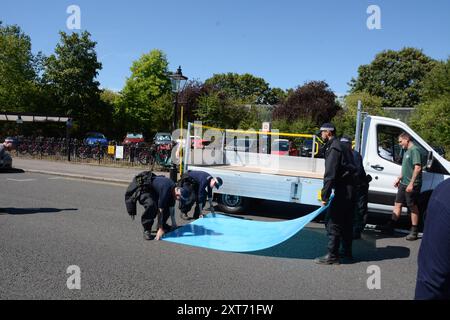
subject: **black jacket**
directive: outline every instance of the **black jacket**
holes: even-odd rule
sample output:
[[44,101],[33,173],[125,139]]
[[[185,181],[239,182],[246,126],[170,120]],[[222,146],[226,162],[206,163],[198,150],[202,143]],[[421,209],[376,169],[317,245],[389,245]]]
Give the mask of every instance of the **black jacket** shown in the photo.
[[328,202],[330,198],[333,189],[335,190],[335,194],[346,192],[346,186],[350,185],[354,186],[356,181],[355,176],[357,173],[357,168],[352,153],[350,149],[342,145],[340,141],[336,138],[332,138],[325,144],[325,164],[324,185],[321,194],[323,201]]

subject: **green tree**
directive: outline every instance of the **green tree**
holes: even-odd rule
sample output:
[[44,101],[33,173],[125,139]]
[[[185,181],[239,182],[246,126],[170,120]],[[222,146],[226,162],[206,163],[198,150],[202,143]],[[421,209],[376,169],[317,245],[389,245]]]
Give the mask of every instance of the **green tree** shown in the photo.
[[43,80],[47,87],[50,88],[52,94],[57,103],[56,111],[60,114],[64,114],[72,117],[76,120],[74,128],[79,134],[83,134],[88,130],[101,130],[104,126],[105,113],[110,111],[104,108],[104,104],[100,103],[100,94],[99,83],[95,80],[102,65],[97,59],[97,55],[95,49],[96,43],[90,39],[90,34],[86,31],[80,34],[74,33],[69,35],[64,32],[60,32],[61,38],[55,49],[55,54],[46,59]]
[[375,59],[370,64],[360,66],[358,70],[358,75],[357,79],[352,79],[349,84],[351,88],[351,92],[365,91],[374,96],[382,97],[382,107],[415,107],[420,103],[422,84],[424,78],[436,64],[436,61],[427,56],[420,50],[413,48],[405,48],[399,51],[390,50],[384,51],[376,55]]
[[450,56],[446,62],[438,62],[436,65],[425,78],[423,81],[422,90],[422,98],[425,100],[431,100],[439,96],[444,95],[450,95]]
[[[202,95],[199,99],[199,104],[195,114],[198,120],[203,122],[203,124],[219,128],[238,129],[243,119],[246,119],[250,113],[250,108],[243,106],[229,98],[222,93],[216,92]],[[247,126],[253,123],[251,121],[248,123],[243,123]]]
[[344,134],[349,136],[354,137],[356,128],[356,118],[358,105],[358,101],[362,101],[363,111],[367,112],[371,115],[386,116],[385,112],[382,107],[382,100],[380,97],[374,96],[366,92],[355,92],[345,97],[345,100],[343,108],[336,116],[332,121],[336,125],[337,131],[339,135]]
[[216,74],[205,81],[205,86],[211,91],[220,92],[227,95],[230,98],[236,101],[241,101],[241,104],[273,104],[277,103],[279,99],[280,89],[272,91],[269,86],[269,85],[264,79],[256,77],[250,74],[245,74],[241,75],[234,73],[229,73],[225,74]]
[[[147,136],[161,125],[157,120],[164,119],[172,119],[173,115],[173,107],[172,100],[168,95],[171,91],[171,83],[168,77],[168,64],[166,56],[161,50],[152,50],[150,53],[142,55],[138,60],[133,62],[131,69],[131,76],[127,79],[126,84],[122,92],[122,96],[119,103],[121,111],[126,120],[124,124],[127,130],[136,131],[143,131]],[[170,127],[169,124],[166,129]]]
[[30,37],[23,33],[20,27],[16,25],[8,26],[4,26],[0,20],[0,109],[11,112],[30,112],[34,110],[39,103],[37,96],[39,93],[38,82],[38,75],[42,58],[42,54],[33,55],[31,48],[32,47]]
[[427,76],[423,82],[423,91],[422,91],[424,102],[420,104],[412,114],[410,122],[411,126],[430,144],[444,147],[446,151],[446,158],[450,158],[450,71],[450,58],[445,62],[440,62]]

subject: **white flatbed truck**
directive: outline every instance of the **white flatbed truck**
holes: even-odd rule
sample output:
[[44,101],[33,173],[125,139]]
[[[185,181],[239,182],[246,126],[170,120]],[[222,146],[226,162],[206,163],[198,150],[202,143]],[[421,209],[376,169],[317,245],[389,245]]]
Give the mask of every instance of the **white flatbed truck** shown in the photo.
[[[232,148],[228,148],[224,137],[221,144],[215,148],[207,148],[203,150],[188,150],[184,156],[184,170],[201,170],[222,178],[225,184],[215,193],[222,210],[229,213],[234,213],[244,210],[246,205],[258,199],[297,203],[316,206],[321,206],[320,192],[323,186],[324,164],[324,159],[314,157],[314,149],[311,158],[263,154],[249,150],[236,151]],[[425,211],[430,196],[434,188],[444,180],[450,178],[450,162],[445,159],[407,125],[401,121],[384,117],[372,116],[362,113],[360,104],[357,117],[356,140],[355,149],[361,153],[366,173],[371,175],[373,179],[369,188],[369,211],[391,214],[397,190],[394,186],[394,181],[401,173],[401,150],[397,143],[399,134],[403,132],[409,133],[421,151],[426,162],[423,173],[423,183],[421,193],[421,212]],[[211,155],[207,162],[203,161],[205,153]],[[188,132],[192,129],[193,124],[189,124]],[[310,136],[315,141],[316,137]]]

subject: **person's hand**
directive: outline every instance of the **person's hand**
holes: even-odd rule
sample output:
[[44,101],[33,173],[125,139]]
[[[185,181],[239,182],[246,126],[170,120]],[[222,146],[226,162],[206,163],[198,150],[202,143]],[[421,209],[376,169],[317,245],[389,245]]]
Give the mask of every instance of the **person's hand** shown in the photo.
[[409,184],[406,189],[406,192],[409,193],[413,192],[413,184]]
[[398,188],[400,183],[400,179],[401,180],[399,176],[395,181],[394,186],[396,188]]
[[164,228],[159,228],[155,237],[156,242],[157,241],[161,240],[165,233],[163,229]]
[[322,201],[322,207],[324,207],[329,203],[327,201]]

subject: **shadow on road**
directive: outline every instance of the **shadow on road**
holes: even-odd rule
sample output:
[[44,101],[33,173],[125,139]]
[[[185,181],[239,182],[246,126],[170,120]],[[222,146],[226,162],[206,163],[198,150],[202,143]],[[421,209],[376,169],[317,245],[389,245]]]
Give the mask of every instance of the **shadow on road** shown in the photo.
[[6,169],[2,168],[1,170],[0,168],[0,174],[21,174],[25,173],[25,171],[21,169],[12,168]]
[[28,215],[32,214],[49,213],[58,213],[68,211],[78,211],[78,209],[70,208],[66,209],[48,208],[0,208],[0,215]]
[[[289,240],[274,247],[263,250],[250,253],[250,254],[271,257],[298,259],[314,259],[325,254],[327,250],[327,239],[325,229],[305,228]],[[376,243],[380,238],[370,232],[365,232],[362,240],[353,241],[353,248],[354,262],[367,262],[408,258],[410,255],[410,249],[406,247],[396,246],[377,247]]]

